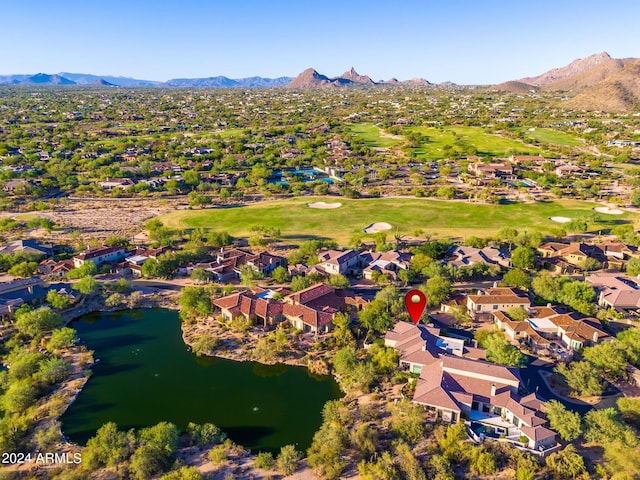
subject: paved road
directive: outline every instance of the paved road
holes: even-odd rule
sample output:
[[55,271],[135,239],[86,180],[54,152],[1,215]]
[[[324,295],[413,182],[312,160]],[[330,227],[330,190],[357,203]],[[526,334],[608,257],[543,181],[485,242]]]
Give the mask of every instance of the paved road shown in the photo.
[[184,287],[183,285],[167,282],[158,281],[150,280],[134,280],[130,283],[134,286],[160,289],[176,291],[181,291]]

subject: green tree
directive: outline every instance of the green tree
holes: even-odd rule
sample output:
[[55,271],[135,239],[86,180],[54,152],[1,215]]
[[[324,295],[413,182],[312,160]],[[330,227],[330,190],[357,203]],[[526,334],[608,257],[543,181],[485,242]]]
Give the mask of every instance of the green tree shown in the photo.
[[628,274],[629,275],[635,277],[639,275],[640,275],[640,257],[633,257],[628,260],[628,261],[626,265],[626,270]]
[[578,453],[573,445],[569,444],[562,451],[556,452],[548,456],[546,460],[546,465],[560,478],[575,478],[585,472],[586,468],[582,456]]
[[84,295],[89,295],[95,291],[98,285],[94,277],[88,275],[81,278],[78,282],[73,285],[73,288],[77,290]]
[[28,262],[24,261],[17,264],[10,268],[7,273],[14,276],[26,278],[32,276],[36,272],[38,265],[36,262]]
[[80,266],[73,269],[66,273],[66,277],[69,279],[79,279],[89,275],[95,275],[97,272],[97,268],[95,264],[91,261],[87,261]]
[[116,307],[122,304],[124,300],[124,296],[121,294],[117,292],[115,292],[107,297],[105,300],[105,306],[106,306],[110,308]]
[[254,467],[262,469],[269,470],[274,466],[274,460],[272,452],[259,452],[256,456],[254,463]]
[[282,266],[277,266],[273,271],[271,275],[272,278],[278,283],[284,283],[288,281],[289,277],[287,270]]
[[362,480],[397,480],[398,476],[398,473],[395,467],[393,458],[389,452],[383,452],[377,459],[371,462],[363,460],[358,464],[358,471],[359,475]]
[[66,327],[53,331],[50,339],[47,343],[47,350],[52,351],[60,350],[72,347],[76,345],[78,341],[78,338],[76,332],[73,328]]
[[439,305],[447,299],[451,291],[451,282],[440,276],[435,276],[428,279],[425,285],[421,286],[420,288],[425,294],[427,298],[427,305],[431,307]]
[[405,442],[398,442],[395,447],[395,452],[398,459],[397,463],[404,476],[408,480],[428,480],[420,463],[411,450],[411,449]]
[[128,435],[124,432],[118,431],[116,423],[109,422],[98,429],[95,436],[89,439],[83,453],[83,466],[91,470],[103,467],[115,467],[122,462],[129,456],[132,446],[132,441]]
[[511,255],[511,262],[514,267],[522,269],[533,269],[535,266],[535,251],[532,247],[528,246],[521,246],[514,249]]
[[23,379],[21,380],[11,382],[0,399],[0,407],[8,414],[23,412],[34,404],[37,400],[40,392],[38,388],[31,379]]
[[71,304],[71,300],[67,295],[61,294],[54,290],[47,291],[46,301],[55,309],[62,310],[66,308]]
[[627,357],[624,349],[619,344],[619,342],[603,342],[584,349],[583,354],[584,359],[593,365],[602,376],[611,381],[616,381],[624,378],[627,374]]
[[589,410],[585,417],[585,431],[584,436],[588,441],[595,442],[602,444],[617,444],[629,447],[634,447],[638,445],[638,438],[635,434],[632,428],[620,421],[618,417],[618,412],[613,408]]
[[562,439],[568,442],[572,441],[579,437],[582,431],[581,419],[578,413],[566,409],[566,408],[563,404],[556,400],[551,400],[545,404],[547,418],[549,421],[550,427],[558,433]]
[[347,289],[350,287],[350,283],[348,279],[343,275],[339,274],[335,274],[330,276],[327,282],[327,284],[336,288],[341,289]]
[[510,269],[503,277],[504,283],[510,286],[523,288],[527,289],[531,287],[531,283],[532,281],[530,275],[525,271],[521,269],[516,268],[514,269]]
[[203,477],[199,473],[196,467],[192,466],[184,466],[176,470],[164,475],[159,480],[203,480]]
[[403,399],[395,404],[389,405],[388,408],[391,413],[391,427],[395,434],[410,444],[416,444],[422,437],[425,430],[425,424],[424,411],[422,407],[407,400]]
[[182,295],[179,301],[179,304],[181,308],[180,314],[183,319],[190,319],[206,317],[212,313],[213,307],[209,290],[204,287],[192,287],[188,286],[182,289]]
[[494,454],[482,448],[476,448],[471,451],[473,452],[470,461],[470,469],[472,473],[483,475],[492,475],[497,471],[496,458]]
[[492,332],[479,338],[477,338],[481,346],[486,349],[486,359],[491,362],[511,366],[523,366],[525,362],[524,355],[519,351],[517,347],[513,346],[509,342],[501,332]]
[[191,422],[189,422],[186,429],[186,432],[189,444],[201,447],[218,444],[223,442],[227,438],[225,433],[220,428],[215,425],[210,423],[198,424]]
[[597,371],[593,365],[586,361],[574,362],[568,366],[564,364],[560,364],[556,369],[559,374],[563,376],[570,388],[582,396],[587,395],[599,395],[604,391],[604,386]]
[[302,458],[302,453],[296,450],[293,445],[284,445],[281,449],[276,459],[276,464],[278,469],[282,474],[287,475],[291,475],[297,470],[299,463]]
[[191,273],[190,278],[197,283],[209,283],[215,278],[213,273],[202,268],[194,268]]
[[561,287],[558,281],[550,275],[548,271],[544,271],[535,276],[532,282],[532,286],[534,293],[546,301],[551,302],[555,301],[558,296]]
[[16,313],[16,326],[20,333],[34,337],[39,337],[45,332],[50,331],[60,326],[64,323],[64,318],[60,315],[52,310],[48,307],[41,307],[37,309],[25,311],[19,310]]

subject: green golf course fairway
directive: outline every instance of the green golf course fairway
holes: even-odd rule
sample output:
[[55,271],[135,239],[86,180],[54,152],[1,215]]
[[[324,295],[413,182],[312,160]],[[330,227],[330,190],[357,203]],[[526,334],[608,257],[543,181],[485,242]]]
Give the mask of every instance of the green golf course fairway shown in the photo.
[[[233,236],[253,237],[252,227],[261,226],[280,228],[284,241],[300,241],[325,238],[336,240],[339,244],[346,245],[355,234],[364,234],[363,229],[375,222],[387,222],[393,227],[388,232],[390,241],[395,233],[410,234],[420,229],[436,238],[446,237],[489,236],[504,227],[512,227],[522,230],[535,230],[545,233],[562,226],[552,221],[548,217],[561,216],[573,219],[582,218],[587,220],[591,231],[606,230],[621,222],[633,222],[640,218],[638,214],[626,212],[622,215],[595,214],[593,210],[597,203],[569,200],[524,204],[520,203],[495,205],[415,198],[389,198],[352,200],[339,197],[305,197],[261,202],[244,206],[232,206],[198,210],[180,210],[158,217],[168,227],[179,229],[200,228],[229,232]],[[316,209],[308,207],[308,203],[319,201],[330,203],[339,202],[343,206],[335,209]],[[597,224],[593,221],[596,216],[601,220]]]

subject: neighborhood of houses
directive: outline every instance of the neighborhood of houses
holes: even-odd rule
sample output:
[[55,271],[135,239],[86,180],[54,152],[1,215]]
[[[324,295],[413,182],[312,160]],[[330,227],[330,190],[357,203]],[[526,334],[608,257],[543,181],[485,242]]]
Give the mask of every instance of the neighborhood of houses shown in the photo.
[[[399,368],[418,375],[413,401],[425,407],[436,418],[446,422],[468,421],[471,435],[478,438],[490,433],[538,452],[547,452],[557,446],[556,434],[548,428],[544,413],[544,400],[535,393],[527,393],[517,368],[494,364],[485,360],[485,351],[459,337],[445,335],[440,327],[399,322],[384,337],[385,345],[399,352]],[[371,300],[371,289],[375,290],[374,272],[384,273],[391,282],[398,281],[398,272],[411,268],[412,255],[405,251],[322,250],[317,253],[317,263],[288,265],[286,257],[235,245],[208,251],[207,261],[185,263],[176,270],[175,275],[188,275],[196,269],[208,271],[214,282],[238,284],[243,270],[248,267],[267,277],[278,267],[286,268],[290,275],[305,276],[313,274],[318,281],[299,291],[292,291],[290,286],[267,282],[261,287],[238,289],[233,293],[214,300],[217,315],[227,320],[242,316],[267,329],[285,322],[302,331],[321,335],[331,331],[336,314],[343,311],[356,323],[359,313]],[[515,288],[495,285],[490,288],[474,288],[456,292],[443,302],[433,317],[450,314],[454,308],[463,307],[474,324],[501,330],[512,343],[538,355],[558,361],[570,361],[573,353],[587,346],[612,339],[597,318],[583,318],[560,305],[534,305],[529,295]],[[144,263],[167,252],[170,248],[103,246],[78,252],[63,260],[53,259],[53,247],[29,239],[6,243],[0,247],[1,254],[22,252],[35,253],[44,257],[37,267],[40,275],[0,284],[0,314],[5,320],[23,303],[41,304],[51,289],[74,300],[77,293],[65,279],[66,272],[92,261],[101,271],[133,278],[140,277]],[[595,288],[600,306],[632,312],[640,308],[640,285],[623,271],[629,258],[640,256],[638,249],[620,242],[580,243],[547,242],[538,247],[538,262],[554,273],[575,273],[587,257],[599,261],[604,268],[594,273],[584,273],[584,280]],[[497,247],[451,246],[442,260],[458,267],[481,263],[510,267],[510,252]],[[369,286],[369,295],[356,289],[342,289],[325,284],[323,280],[337,273]],[[526,311],[526,318],[511,318],[513,306]]]

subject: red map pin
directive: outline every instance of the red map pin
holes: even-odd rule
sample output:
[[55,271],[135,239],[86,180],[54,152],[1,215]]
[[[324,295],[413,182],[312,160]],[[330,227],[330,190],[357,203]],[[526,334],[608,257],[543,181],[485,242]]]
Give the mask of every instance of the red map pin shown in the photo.
[[426,296],[422,291],[415,289],[408,292],[405,297],[405,305],[414,324],[418,323],[425,309],[427,301]]

